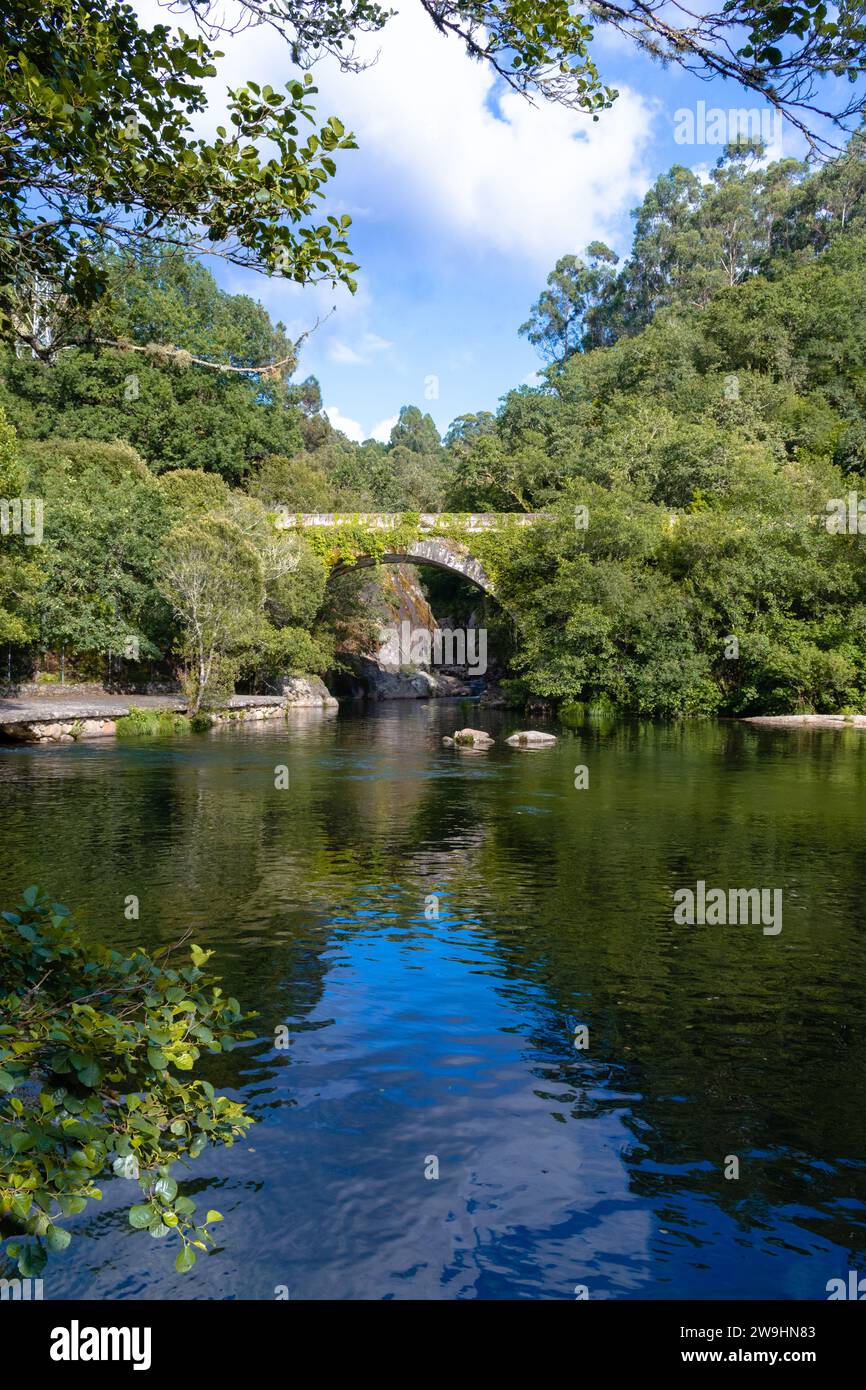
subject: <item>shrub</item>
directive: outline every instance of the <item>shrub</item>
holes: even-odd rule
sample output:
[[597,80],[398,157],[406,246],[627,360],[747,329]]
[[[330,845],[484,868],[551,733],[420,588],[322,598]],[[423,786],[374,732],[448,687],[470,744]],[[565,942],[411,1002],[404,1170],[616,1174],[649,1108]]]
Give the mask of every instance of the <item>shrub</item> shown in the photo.
[[203,972],[211,953],[193,944],[182,957],[177,946],[164,947],[151,956],[138,947],[130,956],[83,942],[67,909],[31,886],[13,911],[0,913],[0,1211],[0,1238],[23,1277],[39,1276],[49,1253],[67,1249],[72,1235],[63,1223],[102,1195],[96,1181],[111,1174],[139,1183],[143,1198],[129,1210],[129,1225],[178,1245],[175,1267],[184,1273],[213,1242],[207,1227],[223,1218],[214,1210],[197,1223],[193,1201],[180,1193],[171,1165],[198,1157],[210,1143],[231,1145],[253,1123],[241,1104],[216,1094],[211,1083],[191,1076],[202,1051],[220,1054],[251,1033],[238,1031],[244,1020],[238,1001],[222,994],[217,977]]
[[120,717],[116,723],[116,734],[121,737],[164,736],[187,733],[192,727],[191,721],[183,714],[162,710],[146,710],[133,706],[127,715]]

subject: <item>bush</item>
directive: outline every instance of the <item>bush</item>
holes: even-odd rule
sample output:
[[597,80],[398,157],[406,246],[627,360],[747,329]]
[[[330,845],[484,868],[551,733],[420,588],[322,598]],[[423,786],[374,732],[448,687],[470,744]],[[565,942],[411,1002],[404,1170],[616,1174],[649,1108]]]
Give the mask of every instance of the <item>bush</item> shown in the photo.
[[180,1192],[170,1169],[175,1162],[196,1159],[210,1143],[231,1145],[253,1123],[241,1104],[217,1095],[211,1083],[191,1076],[202,1051],[221,1054],[252,1034],[238,1030],[244,1020],[238,1001],[223,995],[217,978],[203,969],[212,953],[193,944],[174,966],[169,963],[176,946],[163,947],[152,956],[139,948],[129,956],[82,941],[68,910],[31,886],[13,911],[0,913],[0,1188],[0,1238],[23,1277],[39,1276],[50,1253],[66,1250],[72,1235],[63,1223],[102,1195],[96,1181],[111,1175],[139,1182],[143,1199],[129,1208],[129,1225],[178,1245],[175,1267],[184,1273],[213,1242],[207,1227],[223,1218],[211,1210],[201,1222],[194,1221],[195,1204]]
[[168,736],[190,732],[193,726],[191,720],[183,714],[162,710],[146,710],[133,706],[128,715],[120,717],[116,723],[116,734],[121,737]]

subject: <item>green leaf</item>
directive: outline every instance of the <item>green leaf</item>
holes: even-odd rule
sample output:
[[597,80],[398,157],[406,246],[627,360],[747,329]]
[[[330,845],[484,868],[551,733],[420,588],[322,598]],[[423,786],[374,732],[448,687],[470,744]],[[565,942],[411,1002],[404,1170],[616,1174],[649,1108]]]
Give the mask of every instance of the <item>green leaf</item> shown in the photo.
[[32,1243],[22,1247],[17,1259],[17,1263],[20,1274],[25,1278],[36,1277],[42,1274],[47,1260],[47,1251],[38,1244]]
[[194,1266],[197,1257],[194,1250],[190,1246],[185,1245],[178,1255],[175,1262],[175,1267],[178,1272],[187,1272]]
[[46,1241],[49,1248],[52,1252],[60,1252],[66,1249],[69,1245],[71,1241],[71,1236],[70,1232],[58,1226],[49,1225],[46,1235]]
[[150,1205],[139,1204],[132,1207],[129,1212],[129,1224],[136,1229],[142,1229],[150,1225],[154,1218],[154,1212]]
[[112,1165],[114,1173],[120,1177],[129,1180],[134,1180],[139,1178],[139,1165],[137,1157],[133,1154],[129,1154],[116,1157]]

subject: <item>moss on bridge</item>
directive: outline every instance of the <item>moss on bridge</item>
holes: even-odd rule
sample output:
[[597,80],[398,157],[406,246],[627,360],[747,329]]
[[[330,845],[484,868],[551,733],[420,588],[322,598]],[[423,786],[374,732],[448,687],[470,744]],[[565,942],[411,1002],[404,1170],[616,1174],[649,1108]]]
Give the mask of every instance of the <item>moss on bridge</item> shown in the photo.
[[[350,567],[362,560],[377,565],[395,554],[406,557],[406,563],[424,563],[424,557],[413,559],[410,551],[422,542],[440,540],[454,548],[455,555],[481,566],[490,588],[495,588],[500,559],[512,550],[518,534],[525,530],[526,514],[500,514],[495,525],[480,529],[471,525],[479,513],[458,513],[438,514],[434,522],[421,523],[421,514],[417,512],[388,513],[389,525],[370,525],[367,514],[361,513],[341,515],[339,520],[327,525],[304,524],[291,528],[300,531],[329,572],[344,566]],[[454,573],[464,573],[459,564],[454,564]],[[473,582],[480,582],[469,575],[464,575]]]

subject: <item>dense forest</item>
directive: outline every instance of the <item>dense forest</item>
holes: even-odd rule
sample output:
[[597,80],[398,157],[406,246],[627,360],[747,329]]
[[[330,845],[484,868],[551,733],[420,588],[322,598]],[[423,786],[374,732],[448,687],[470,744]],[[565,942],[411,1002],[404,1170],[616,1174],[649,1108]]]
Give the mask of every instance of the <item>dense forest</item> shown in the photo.
[[[0,550],[0,631],[5,679],[66,677],[143,679],[184,667],[194,701],[214,700],[240,680],[257,690],[281,675],[333,671],[345,650],[370,640],[375,622],[354,575],[329,580],[327,558],[271,523],[276,503],[298,510],[545,512],[548,520],[522,532],[519,545],[486,537],[484,558],[495,576],[515,701],[533,696],[651,716],[866,709],[866,555],[856,512],[866,461],[866,144],[856,134],[843,154],[826,163],[766,162],[758,145],[729,146],[706,181],[678,165],[657,179],[635,212],[632,252],[623,262],[600,242],[558,261],[521,329],[542,357],[538,384],[509,391],[496,411],[460,416],[443,437],[418,405],[404,405],[388,443],[355,444],[330,426],[315,378],[303,378],[302,353],[254,300],[224,292],[201,262],[172,246],[106,249],[99,264],[106,288],[85,342],[45,352],[10,339],[0,369],[0,497],[44,500],[43,544],[7,533]],[[63,306],[36,288],[30,308],[43,344]],[[212,657],[205,665],[194,607],[203,581]]]

